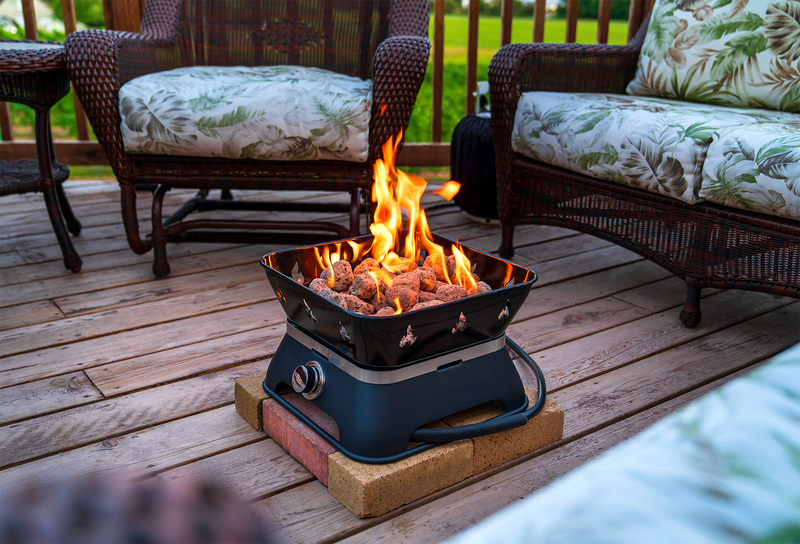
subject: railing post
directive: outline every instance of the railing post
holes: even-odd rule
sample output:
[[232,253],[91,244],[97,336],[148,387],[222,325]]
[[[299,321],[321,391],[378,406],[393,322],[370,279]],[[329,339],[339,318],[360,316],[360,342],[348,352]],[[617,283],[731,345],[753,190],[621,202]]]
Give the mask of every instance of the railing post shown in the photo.
[[502,0],[501,7],[501,47],[511,43],[512,31],[513,9],[514,0]]
[[532,41],[536,43],[544,42],[544,35],[546,15],[546,0],[535,0],[534,15],[533,36]]
[[27,40],[38,40],[38,25],[33,0],[22,0],[22,7],[25,29],[25,35]]
[[476,109],[476,98],[475,94],[477,87],[477,62],[479,14],[480,0],[469,0],[468,9],[468,34],[467,57],[466,86],[466,99],[465,114],[468,115],[475,113]]
[[599,0],[597,26],[597,31],[596,40],[598,44],[608,44],[608,37],[610,20],[611,6],[611,0]]
[[[89,140],[89,133],[86,115],[79,100],[75,94],[73,94],[73,99],[77,132],[79,140]],[[68,35],[76,31],[77,25],[74,0],[62,0],[62,11],[65,28],[65,34]]]
[[627,41],[630,42],[636,34],[646,15],[649,4],[648,0],[630,0],[628,28]]
[[142,2],[139,0],[103,0],[103,5],[105,20],[105,25],[107,29],[119,30],[139,33],[142,14]]
[[566,27],[565,43],[574,43],[576,40],[579,5],[579,0],[567,0]]
[[442,136],[442,107],[443,85],[444,31],[445,0],[435,0],[434,5],[434,23],[433,58],[432,91],[432,114],[431,141],[435,143],[441,142]]

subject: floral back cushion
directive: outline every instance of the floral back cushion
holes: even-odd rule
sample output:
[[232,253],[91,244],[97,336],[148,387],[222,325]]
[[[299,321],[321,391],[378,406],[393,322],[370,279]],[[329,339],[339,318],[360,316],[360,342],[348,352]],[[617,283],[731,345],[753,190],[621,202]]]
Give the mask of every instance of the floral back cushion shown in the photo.
[[627,94],[665,97],[688,101],[725,105],[774,109],[793,112],[800,110],[800,2],[795,0],[656,0],[634,78],[627,88]]

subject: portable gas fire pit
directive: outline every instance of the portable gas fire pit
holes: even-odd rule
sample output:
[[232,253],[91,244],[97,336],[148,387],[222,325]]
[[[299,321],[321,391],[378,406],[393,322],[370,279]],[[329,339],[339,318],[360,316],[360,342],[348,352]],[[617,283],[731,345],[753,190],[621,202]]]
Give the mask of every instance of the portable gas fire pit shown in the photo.
[[[271,361],[263,387],[272,398],[342,452],[358,462],[390,463],[444,442],[480,436],[522,425],[542,409],[546,396],[544,378],[534,361],[505,335],[505,330],[524,302],[536,278],[534,271],[431,233],[419,201],[428,183],[394,168],[400,137],[383,145],[382,158],[376,160],[372,197],[376,205],[369,235],[341,241],[274,252],[261,258],[267,277],[288,318],[286,334]],[[508,413],[482,423],[448,428],[419,428],[426,424],[493,400],[501,401]],[[298,392],[334,419],[340,432],[338,441],[277,394],[278,386]],[[505,346],[512,347],[537,375],[539,398],[528,410],[523,384]],[[435,299],[419,305],[410,284],[421,297],[423,279],[428,291],[435,290]],[[368,290],[342,294],[343,287],[351,283],[360,287],[373,283]],[[377,307],[366,302],[366,296],[377,297]],[[409,449],[409,442],[424,443]]]
[[[523,425],[542,409],[546,395],[543,376],[534,362],[503,333],[526,299],[537,275],[531,270],[463,245],[462,249],[474,266],[473,272],[492,287],[492,291],[440,305],[384,317],[360,315],[331,302],[306,286],[321,273],[315,254],[345,245],[332,243],[279,251],[264,256],[261,263],[287,317],[287,332],[271,361],[264,384],[264,391],[347,456],[361,462],[380,463],[396,461],[440,443],[480,436]],[[419,429],[422,425],[492,400],[502,401],[508,413],[480,424],[440,429]],[[339,442],[277,394],[280,385],[294,389],[333,418],[339,427]],[[512,347],[536,373],[540,398],[529,410],[523,385],[505,345]],[[453,241],[433,234],[433,240],[444,247]],[[426,443],[408,450],[409,441]],[[355,238],[356,242],[370,241],[371,236]]]

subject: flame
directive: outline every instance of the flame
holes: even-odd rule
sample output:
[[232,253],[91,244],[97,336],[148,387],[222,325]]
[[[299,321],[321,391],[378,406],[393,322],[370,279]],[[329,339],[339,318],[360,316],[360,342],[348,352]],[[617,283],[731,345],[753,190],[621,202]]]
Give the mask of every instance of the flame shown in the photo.
[[467,292],[477,284],[471,272],[471,263],[461,249],[460,244],[453,244],[451,247],[456,263],[455,274],[457,283],[467,289]]
[[395,297],[393,301],[395,306],[396,310],[393,315],[397,315],[401,313],[402,313],[402,309],[401,305],[399,301],[399,297]]
[[[471,272],[472,265],[459,244],[452,245],[450,251],[456,263],[455,272],[448,274],[446,263],[447,254],[442,246],[434,242],[427,218],[420,203],[428,183],[422,178],[396,169],[396,159],[403,136],[402,130],[394,137],[390,138],[382,147],[382,157],[376,160],[373,167],[374,180],[371,197],[375,206],[373,223],[368,227],[374,238],[365,242],[349,241],[313,249],[320,269],[330,269],[329,285],[333,285],[334,279],[332,265],[339,260],[348,260],[354,264],[370,254],[382,267],[370,273],[378,285],[384,284],[391,288],[392,273],[396,273],[401,265],[406,266],[404,259],[409,259],[420,266],[424,251],[429,255],[438,255],[443,265],[445,282],[458,285],[470,290],[477,284]],[[456,181],[450,181],[434,192],[448,200],[452,199],[461,187]],[[398,297],[393,302],[397,314],[402,312]],[[508,265],[508,276],[512,266]]]
[[440,189],[433,192],[436,194],[444,198],[445,200],[450,201],[460,190],[461,184],[453,180],[446,182]]

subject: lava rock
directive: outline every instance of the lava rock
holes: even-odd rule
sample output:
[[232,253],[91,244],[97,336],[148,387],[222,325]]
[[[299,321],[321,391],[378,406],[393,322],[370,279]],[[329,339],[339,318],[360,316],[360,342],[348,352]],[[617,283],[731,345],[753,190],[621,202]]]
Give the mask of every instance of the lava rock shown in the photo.
[[413,271],[419,266],[411,259],[401,257],[394,260],[388,264],[388,268],[395,274],[404,274]]
[[420,267],[413,272],[420,278],[420,291],[433,292],[436,286],[437,276],[434,269],[426,267]]
[[317,293],[319,293],[322,289],[327,288],[327,284],[325,280],[321,278],[315,278],[309,283],[308,288]]
[[444,302],[449,302],[463,298],[467,296],[467,290],[463,287],[459,285],[454,285],[446,284],[436,289],[436,298]]
[[372,271],[376,271],[380,269],[380,266],[374,258],[368,257],[353,269],[353,272],[355,276]]
[[386,306],[387,306],[387,300],[384,294],[379,291],[368,301],[376,310],[378,310]]
[[364,315],[373,315],[375,312],[375,308],[370,304],[353,295],[345,294],[340,295],[344,301],[342,305],[352,312]]
[[441,300],[436,299],[426,302],[421,302],[415,305],[408,310],[413,311],[433,306],[444,304]]
[[443,263],[441,254],[435,253],[427,256],[423,264],[423,268],[429,268],[433,269],[438,280],[441,281],[446,282],[445,269],[447,274],[447,278],[453,279],[455,272],[455,258],[451,255],[446,256]]
[[365,301],[370,300],[378,291],[378,285],[375,279],[368,273],[363,273],[355,276],[348,292],[349,295],[355,296]]
[[419,303],[423,303],[428,302],[435,300],[439,300],[436,297],[435,293],[431,292],[421,291],[418,293],[418,297]]
[[474,296],[472,295],[480,294],[491,291],[493,289],[489,285],[482,281],[478,281],[468,292],[468,296]]
[[379,308],[375,314],[377,316],[390,316],[394,315],[396,310],[395,310],[388,306],[383,306],[385,307]]
[[332,290],[326,287],[319,291],[319,295],[328,300],[340,306],[347,307],[346,300],[344,299],[342,294]]
[[320,278],[326,281],[327,287],[339,292],[346,292],[354,278],[352,267],[348,261],[340,260],[335,263],[330,267],[322,271]]
[[420,291],[420,279],[415,270],[412,272],[396,275],[392,281],[391,285],[394,289],[394,287],[398,287],[402,285],[407,286],[415,291]]
[[386,292],[387,305],[394,308],[398,303],[403,312],[404,311],[418,303],[418,299],[417,291],[415,291],[406,285],[393,286]]

